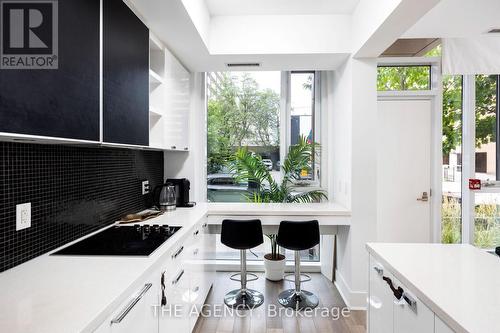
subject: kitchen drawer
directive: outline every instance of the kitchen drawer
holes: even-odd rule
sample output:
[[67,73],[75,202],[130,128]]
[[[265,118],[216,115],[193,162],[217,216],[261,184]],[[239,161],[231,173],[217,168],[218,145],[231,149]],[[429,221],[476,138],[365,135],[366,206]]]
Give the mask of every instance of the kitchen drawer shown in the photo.
[[396,279],[394,279],[395,286],[400,287],[404,290],[403,297],[399,300],[394,299],[394,333],[434,333],[434,313],[422,302],[404,285]]
[[383,265],[378,262],[372,257],[370,257],[369,283],[368,312],[368,329],[370,333],[392,333],[393,329],[394,313],[393,308],[395,298],[387,283],[383,279],[384,276],[394,281],[394,277],[385,269]]
[[157,291],[158,285],[154,278],[153,274],[150,279],[146,280],[142,285],[121,304],[117,308],[111,316],[104,321],[98,329],[93,332],[99,333],[133,333],[137,332],[150,333],[157,333],[158,321],[151,306],[157,303]]

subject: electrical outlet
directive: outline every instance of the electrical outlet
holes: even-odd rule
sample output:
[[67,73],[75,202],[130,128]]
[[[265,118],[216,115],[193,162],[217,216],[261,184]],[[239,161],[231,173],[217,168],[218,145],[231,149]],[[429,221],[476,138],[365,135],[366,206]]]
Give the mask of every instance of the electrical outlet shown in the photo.
[[31,227],[31,203],[23,203],[25,204],[20,204],[16,205],[16,231]]
[[142,182],[142,195],[148,194],[150,191],[149,185],[149,181],[147,180],[143,181]]

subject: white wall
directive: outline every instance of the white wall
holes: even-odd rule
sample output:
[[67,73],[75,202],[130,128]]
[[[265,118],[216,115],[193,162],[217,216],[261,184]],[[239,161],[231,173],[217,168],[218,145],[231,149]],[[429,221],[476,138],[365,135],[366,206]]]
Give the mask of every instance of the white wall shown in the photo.
[[342,228],[337,237],[338,241],[337,248],[337,279],[336,284],[348,305],[354,308],[364,308],[366,304],[368,257],[365,248],[365,242],[376,240],[377,192],[377,148],[376,143],[377,105],[376,78],[376,59],[350,59],[335,73],[333,99],[334,111],[331,121],[334,133],[332,139],[332,169],[334,174],[332,182],[334,199],[347,205],[352,209],[351,227],[347,228]]
[[213,16],[210,25],[210,40],[209,51],[211,55],[226,54],[304,54],[327,53],[350,53],[351,49],[350,37],[351,33],[351,15],[244,15],[240,16]]

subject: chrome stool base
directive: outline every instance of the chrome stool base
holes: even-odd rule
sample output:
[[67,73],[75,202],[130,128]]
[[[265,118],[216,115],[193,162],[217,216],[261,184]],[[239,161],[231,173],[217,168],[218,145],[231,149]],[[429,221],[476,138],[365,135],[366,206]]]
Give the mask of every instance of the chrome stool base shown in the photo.
[[242,289],[237,289],[230,292],[225,295],[224,302],[228,307],[238,309],[251,309],[256,308],[263,304],[264,300],[264,295],[256,290],[247,289],[244,293]]
[[295,289],[289,289],[280,293],[278,297],[278,302],[283,306],[288,308],[292,308],[298,311],[306,309],[312,309],[318,306],[319,300],[317,296],[310,292],[305,290],[301,290],[298,294]]

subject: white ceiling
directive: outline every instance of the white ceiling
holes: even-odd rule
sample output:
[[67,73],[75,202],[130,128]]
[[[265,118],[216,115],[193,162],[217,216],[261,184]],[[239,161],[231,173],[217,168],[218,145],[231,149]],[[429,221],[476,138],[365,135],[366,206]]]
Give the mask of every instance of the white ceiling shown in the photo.
[[205,0],[209,11],[212,16],[237,15],[318,15],[341,14],[351,14],[360,0]]
[[405,38],[452,38],[473,37],[483,35],[489,30],[493,28],[500,28],[500,0],[442,0],[402,36]]

